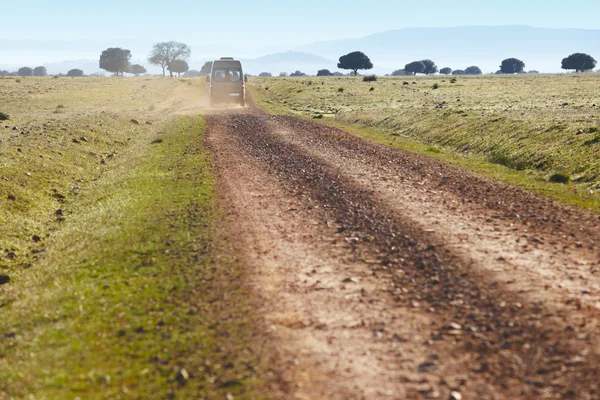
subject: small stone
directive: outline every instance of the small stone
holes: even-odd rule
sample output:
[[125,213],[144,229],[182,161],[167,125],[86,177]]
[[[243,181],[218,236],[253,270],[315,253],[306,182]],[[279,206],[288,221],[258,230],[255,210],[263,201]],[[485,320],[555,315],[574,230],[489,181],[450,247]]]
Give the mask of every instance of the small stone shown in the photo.
[[176,378],[179,382],[184,382],[188,380],[189,379],[189,375],[185,368],[182,368],[182,369],[178,371]]
[[460,330],[463,328],[458,323],[452,322],[448,325],[447,329],[450,330]]
[[139,125],[140,124],[139,121],[135,120],[136,119],[131,119],[131,121],[129,121],[135,125]]
[[462,400],[462,396],[459,392],[455,391],[452,391],[450,395],[450,399],[453,400]]
[[7,275],[0,275],[0,285],[2,285],[6,284],[10,282],[10,277]]
[[425,373],[430,372],[438,367],[438,364],[435,362],[431,361],[427,361],[422,363],[418,366],[418,372],[420,372]]
[[78,139],[84,142],[88,142],[88,139],[84,136],[83,136]]

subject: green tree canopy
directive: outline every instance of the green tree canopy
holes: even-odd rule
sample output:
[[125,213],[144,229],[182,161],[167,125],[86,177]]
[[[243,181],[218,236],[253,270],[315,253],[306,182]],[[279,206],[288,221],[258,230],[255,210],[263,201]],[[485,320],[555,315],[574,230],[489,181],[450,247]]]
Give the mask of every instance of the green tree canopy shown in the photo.
[[138,76],[147,72],[147,70],[144,66],[137,64],[133,64],[135,65],[131,65],[129,69],[129,73],[133,74],[136,76]]
[[187,62],[183,60],[177,59],[173,61],[168,65],[168,69],[170,72],[172,77],[172,73],[177,73],[179,77],[180,76],[182,72],[183,73],[187,72],[189,70],[189,66]]
[[567,70],[575,70],[576,72],[590,70],[594,69],[597,63],[597,61],[591,56],[587,54],[583,53],[574,53],[567,57],[562,60],[561,68]]
[[509,74],[522,73],[525,68],[525,63],[517,58],[509,58],[502,61],[500,68],[501,73],[505,74]]
[[113,73],[117,76],[121,75],[129,70],[130,66],[131,53],[130,50],[119,48],[108,48],[101,53],[99,64],[100,68]]
[[47,69],[43,66],[39,66],[33,69],[33,75],[36,76],[47,76]]
[[317,71],[317,76],[331,76],[333,75],[330,70],[326,69],[322,69]]
[[448,67],[443,67],[445,68],[440,69],[440,74],[449,75],[452,73],[452,69]]
[[368,56],[363,53],[359,51],[355,51],[340,57],[337,67],[343,69],[348,69],[354,71],[354,75],[357,75],[357,70],[365,70],[372,69],[373,65]]
[[464,71],[464,74],[469,75],[480,75],[482,74],[482,70],[477,66],[469,66],[471,67],[467,67]]
[[423,60],[420,61],[425,65],[425,69],[424,73],[427,75],[434,74],[438,72],[438,68],[435,63],[431,60],[427,59]]
[[452,75],[465,75],[465,70],[460,70],[460,69],[458,70],[454,70],[452,73]]
[[33,69],[29,67],[22,67],[20,68],[19,68],[17,73],[19,77],[20,76],[32,76],[33,74]]
[[414,75],[414,74],[421,73],[425,73],[426,66],[425,65],[422,61],[413,61],[413,62],[406,64],[404,70]]
[[81,69],[72,69],[67,72],[67,76],[72,77],[81,77],[85,74],[84,73]]
[[[173,41],[163,42],[155,44],[149,56],[148,60],[151,64],[160,66],[163,71],[163,76],[165,75],[165,71],[175,60],[187,61],[191,54],[191,49],[187,44]],[[170,75],[172,78],[174,70],[169,69]]]
[[212,61],[208,61],[201,67],[200,71],[200,75],[208,75],[211,73],[212,65]]

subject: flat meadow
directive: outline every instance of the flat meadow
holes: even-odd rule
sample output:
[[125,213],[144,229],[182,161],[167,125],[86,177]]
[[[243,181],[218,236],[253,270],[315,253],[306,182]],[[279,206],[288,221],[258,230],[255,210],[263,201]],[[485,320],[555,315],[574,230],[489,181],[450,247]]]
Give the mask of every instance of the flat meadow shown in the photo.
[[[594,194],[600,187],[600,74],[532,75],[439,76],[420,76],[378,77],[376,81],[365,83],[361,77],[252,78],[251,85],[259,102],[274,112],[282,112],[320,119],[326,122],[356,128],[358,133],[388,144],[411,147],[411,143],[423,144],[425,151],[436,157],[441,153],[450,153],[520,171],[537,181],[570,180],[572,189],[584,195]],[[593,200],[592,208],[598,208],[597,200]]]

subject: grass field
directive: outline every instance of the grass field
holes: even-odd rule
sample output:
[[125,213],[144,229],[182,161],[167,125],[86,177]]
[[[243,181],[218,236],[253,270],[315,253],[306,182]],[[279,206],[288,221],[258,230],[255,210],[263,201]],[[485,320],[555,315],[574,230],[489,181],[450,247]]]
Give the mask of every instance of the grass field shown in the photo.
[[208,156],[203,147],[204,120],[194,110],[204,88],[201,80],[128,78],[29,78],[0,79],[0,110],[11,118],[0,122],[0,274],[10,276],[10,282],[0,286],[0,399],[133,398],[224,398],[228,393],[238,398],[260,398],[266,366],[261,354],[252,346],[257,321],[252,313],[251,296],[240,283],[241,272],[232,255],[226,256],[219,241],[219,211],[214,202],[214,184]]
[[[273,112],[288,113],[315,118],[352,129],[357,133],[387,144],[422,152],[489,175],[552,195],[565,201],[600,210],[600,197],[596,194],[600,185],[600,74],[549,75],[454,77],[379,77],[376,82],[363,82],[361,77],[251,78],[252,89],[260,103]],[[545,183],[559,176],[564,173],[574,184],[568,186]]]

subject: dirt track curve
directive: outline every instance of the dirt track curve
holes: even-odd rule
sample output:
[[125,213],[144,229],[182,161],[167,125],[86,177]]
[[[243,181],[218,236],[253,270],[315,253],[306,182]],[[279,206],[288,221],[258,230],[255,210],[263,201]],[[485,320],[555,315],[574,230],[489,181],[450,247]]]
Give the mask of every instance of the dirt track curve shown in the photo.
[[277,351],[284,384],[273,388],[273,398],[328,399],[538,399],[553,398],[600,399],[600,277],[599,254],[600,224],[597,216],[555,204],[547,199],[485,179],[428,158],[379,145],[323,125],[291,117],[269,116],[255,109],[209,112],[207,142],[213,156],[225,203],[229,204],[231,235],[251,272],[252,284],[263,301],[263,312]]

